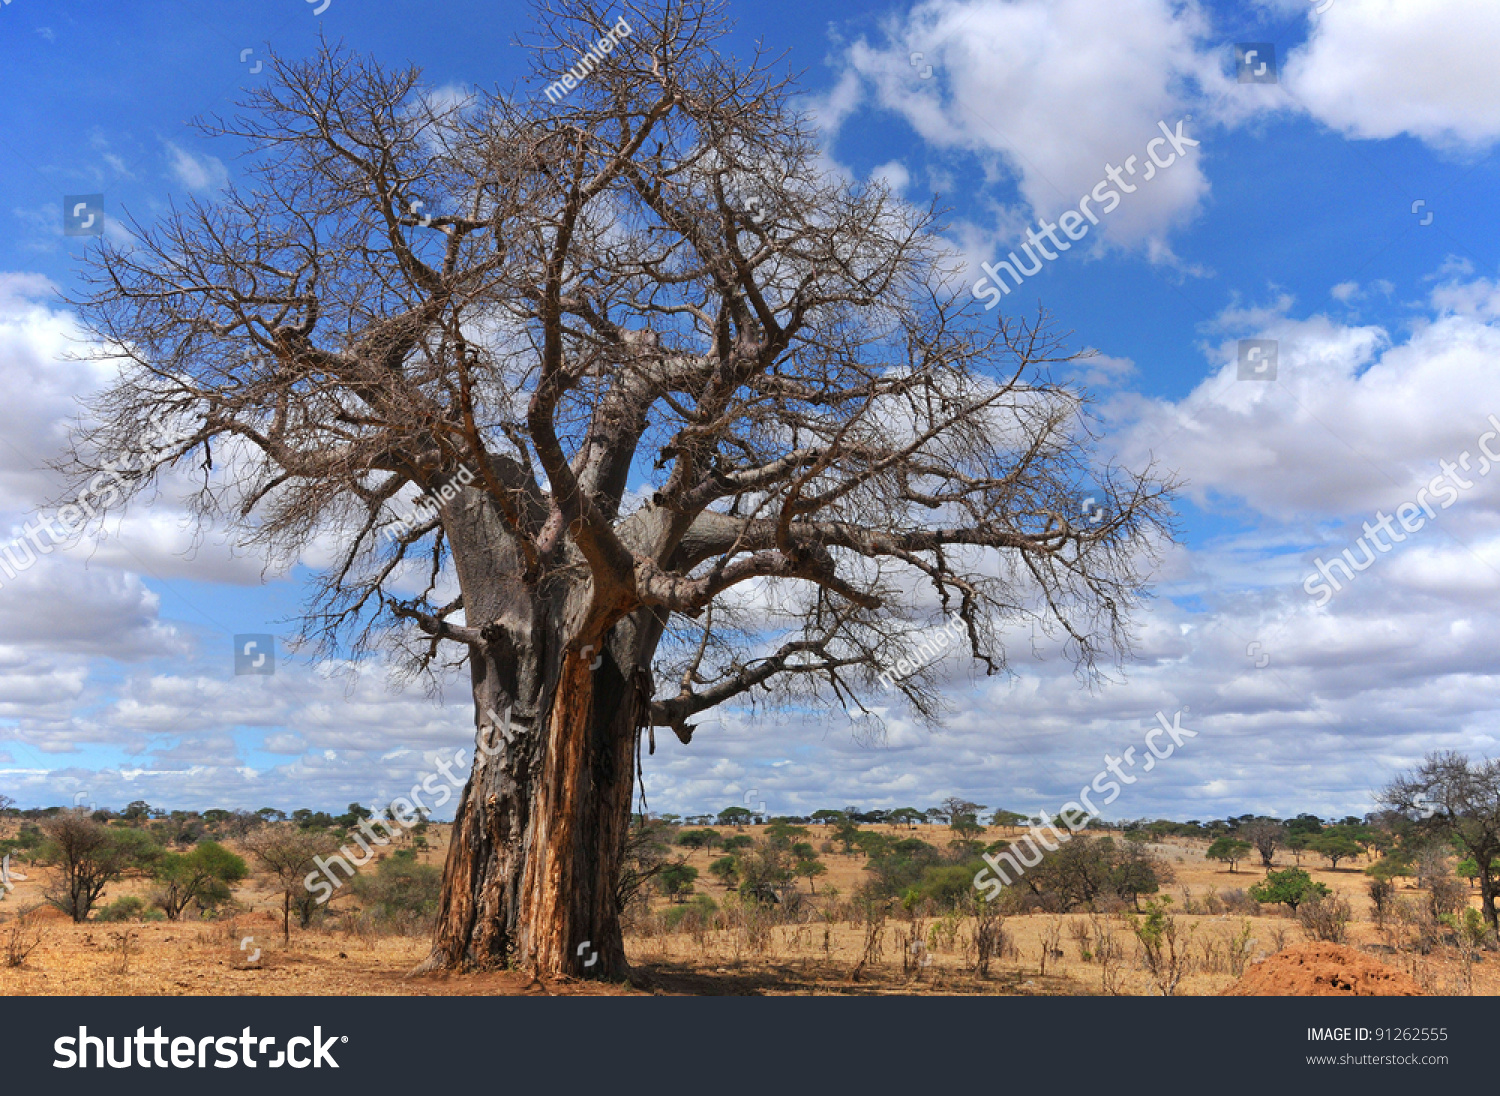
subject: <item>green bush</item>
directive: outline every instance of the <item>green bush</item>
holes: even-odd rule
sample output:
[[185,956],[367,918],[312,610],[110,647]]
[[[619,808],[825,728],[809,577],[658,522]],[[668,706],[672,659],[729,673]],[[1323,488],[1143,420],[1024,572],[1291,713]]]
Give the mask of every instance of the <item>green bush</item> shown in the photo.
[[93,919],[103,922],[122,922],[141,918],[146,909],[145,901],[135,896],[124,896],[100,908]]
[[441,887],[441,871],[436,866],[420,863],[412,858],[392,856],[380,860],[375,872],[357,874],[351,882],[353,892],[364,908],[365,915],[377,925],[405,933],[423,932],[431,923],[437,911]]
[[670,931],[676,931],[690,915],[702,919],[702,923],[707,923],[719,907],[710,896],[701,894],[693,896],[687,903],[669,908],[663,915],[665,927]]
[[1294,913],[1303,902],[1329,895],[1331,891],[1326,886],[1311,879],[1307,872],[1297,868],[1271,872],[1259,883],[1250,888],[1250,897],[1259,903],[1278,903],[1287,905]]

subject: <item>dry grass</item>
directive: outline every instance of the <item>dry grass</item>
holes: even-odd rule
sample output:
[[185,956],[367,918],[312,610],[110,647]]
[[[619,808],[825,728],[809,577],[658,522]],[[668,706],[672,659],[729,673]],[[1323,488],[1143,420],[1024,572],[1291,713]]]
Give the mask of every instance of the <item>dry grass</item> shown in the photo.
[[[869,994],[952,993],[1045,995],[1154,993],[1151,977],[1140,963],[1135,939],[1123,917],[1080,913],[1014,916],[985,923],[952,914],[910,919],[897,908],[851,919],[853,893],[865,877],[863,856],[823,852],[828,871],[793,922],[752,907],[715,925],[690,917],[680,931],[632,932],[625,943],[637,973],[633,986],[605,986],[567,981],[541,983],[513,973],[405,979],[404,974],[427,953],[426,939],[337,927],[350,901],[341,896],[329,923],[293,933],[289,947],[281,943],[279,893],[259,876],[237,892],[244,908],[221,921],[75,925],[52,908],[37,909],[22,926],[15,915],[38,901],[48,873],[36,867],[0,907],[0,959],[12,933],[40,934],[19,966],[0,963],[0,995],[492,995],[558,993]],[[1268,908],[1253,916],[1224,902],[1229,891],[1250,887],[1263,873],[1248,866],[1233,874],[1202,856],[1206,841],[1172,840],[1156,847],[1176,870],[1173,909],[1185,929],[1191,928],[1191,970],[1176,992],[1188,995],[1217,995],[1257,960],[1307,938],[1297,921]],[[1500,994],[1500,961],[1465,965],[1456,949],[1418,946],[1423,928],[1415,920],[1427,897],[1404,882],[1384,932],[1375,925],[1362,862],[1329,872],[1305,857],[1302,866],[1349,904],[1348,942],[1405,971],[1432,993],[1472,993]],[[699,850],[688,858],[700,870],[699,891],[727,904],[706,870],[718,853]],[[942,845],[949,837],[941,827],[922,827],[915,835]],[[434,827],[435,846],[422,859],[441,864],[443,827]],[[105,902],[146,889],[129,882],[110,889]],[[1014,835],[993,827],[985,840]],[[656,914],[669,908],[665,899],[654,899]]]

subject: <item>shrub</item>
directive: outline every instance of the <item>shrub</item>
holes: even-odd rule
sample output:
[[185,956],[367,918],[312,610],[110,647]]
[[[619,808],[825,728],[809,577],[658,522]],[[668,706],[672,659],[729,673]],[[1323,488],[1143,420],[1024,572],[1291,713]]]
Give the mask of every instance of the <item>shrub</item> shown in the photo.
[[1348,941],[1347,926],[1353,915],[1348,901],[1338,896],[1316,896],[1302,902],[1296,912],[1299,923],[1310,940],[1344,944]]
[[1441,921],[1445,916],[1458,914],[1468,907],[1467,886],[1455,876],[1435,873],[1429,880],[1429,904],[1434,919]]
[[1293,914],[1303,902],[1328,895],[1330,891],[1325,885],[1313,881],[1306,871],[1296,868],[1269,872],[1261,882],[1250,887],[1249,896],[1259,903],[1277,903],[1287,905]]
[[95,915],[95,920],[103,922],[122,922],[138,919],[146,908],[145,903],[141,898],[134,896],[124,896],[100,908]]
[[1130,915],[1128,922],[1138,942],[1141,962],[1151,976],[1162,996],[1174,996],[1182,980],[1191,970],[1189,945],[1195,926],[1188,926],[1185,933],[1170,910],[1171,896],[1163,896],[1159,899],[1148,899],[1145,904],[1145,917]]
[[709,925],[719,907],[710,896],[701,894],[694,896],[684,904],[667,909],[663,914],[663,924],[668,931],[681,931]]
[[179,920],[188,905],[195,902],[201,910],[212,910],[231,900],[231,885],[245,879],[250,874],[244,860],[214,841],[204,841],[187,853],[165,853],[157,863],[153,875],[162,886],[153,899],[168,919]]
[[1368,884],[1368,892],[1372,903],[1376,924],[1383,927],[1396,892],[1395,886],[1389,878],[1373,877]]
[[46,926],[38,917],[38,905],[32,905],[20,911],[9,921],[0,937],[0,954],[5,966],[14,968],[22,966],[28,957],[41,943],[45,936]]
[[377,925],[408,934],[424,931],[429,927],[437,909],[441,886],[441,872],[436,866],[420,863],[412,859],[389,857],[380,861],[375,872],[358,874],[351,882],[354,894],[365,907],[365,915]]
[[1217,897],[1226,913],[1238,915],[1259,915],[1261,906],[1242,888],[1233,888],[1221,892]]

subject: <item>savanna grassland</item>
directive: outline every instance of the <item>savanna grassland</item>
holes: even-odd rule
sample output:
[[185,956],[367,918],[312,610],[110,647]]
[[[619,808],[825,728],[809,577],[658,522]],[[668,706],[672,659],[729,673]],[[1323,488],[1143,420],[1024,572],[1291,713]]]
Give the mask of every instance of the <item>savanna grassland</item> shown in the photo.
[[[1457,918],[1436,905],[1477,907],[1477,892],[1450,873],[1440,881],[1397,875],[1382,913],[1372,903],[1368,868],[1380,858],[1373,848],[1332,868],[1317,855],[1277,850],[1275,870],[1298,866],[1327,891],[1320,919],[1248,896],[1267,871],[1254,854],[1232,866],[1206,858],[1209,840],[1182,836],[1145,841],[1116,832],[1087,835],[1148,856],[1158,876],[1155,889],[1127,900],[1107,894],[1080,906],[1017,883],[995,904],[976,902],[971,887],[956,890],[951,871],[936,892],[915,887],[896,897],[878,894],[879,852],[917,838],[937,856],[958,859],[953,843],[1013,840],[1023,831],[994,825],[959,837],[945,825],[858,827],[862,844],[834,841],[834,827],[662,826],[641,860],[641,885],[626,907],[626,940],[633,976],[621,985],[563,978],[540,981],[514,971],[407,977],[428,951],[431,895],[344,885],[301,926],[295,913],[283,938],[283,886],[247,854],[248,872],[225,902],[166,921],[152,904],[160,883],[144,872],[128,873],[106,887],[88,919],[77,923],[44,899],[60,868],[13,859],[13,889],[0,906],[0,993],[7,995],[499,995],[564,993],[1145,995],[1223,993],[1259,961],[1321,940],[1338,940],[1407,976],[1426,993],[1500,994],[1500,966],[1485,940],[1465,945]],[[430,890],[446,853],[448,827],[432,823],[421,840],[380,848],[360,876]],[[779,844],[822,866],[808,877],[774,880],[774,897],[757,883],[752,862]],[[709,848],[678,844],[688,830],[715,833]],[[20,826],[11,818],[0,833],[14,838]],[[663,867],[675,868],[677,883],[663,882]],[[246,853],[233,837],[224,847]]]

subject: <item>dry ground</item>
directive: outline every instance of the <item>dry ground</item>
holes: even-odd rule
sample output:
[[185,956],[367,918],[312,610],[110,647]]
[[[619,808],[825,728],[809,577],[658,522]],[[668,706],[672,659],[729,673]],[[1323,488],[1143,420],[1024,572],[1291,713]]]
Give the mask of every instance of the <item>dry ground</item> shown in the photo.
[[[0,995],[502,995],[559,993],[846,994],[943,993],[1057,995],[1101,993],[1099,964],[1083,960],[1068,927],[1088,916],[1036,914],[1006,918],[1003,928],[1010,947],[983,980],[968,970],[962,947],[971,925],[960,922],[953,946],[927,935],[940,919],[926,918],[920,934],[937,947],[912,953],[903,940],[912,926],[896,916],[886,922],[880,959],[859,969],[866,942],[865,925],[825,920],[819,912],[851,896],[865,876],[863,856],[821,851],[829,872],[818,880],[809,923],[776,927],[758,946],[741,930],[669,933],[645,929],[627,935],[627,949],[637,973],[630,985],[610,986],[566,980],[539,982],[511,973],[407,979],[404,974],[426,954],[426,940],[341,929],[336,911],[349,904],[342,891],[329,924],[304,931],[293,926],[290,945],[282,944],[279,893],[259,875],[237,891],[243,910],[214,922],[72,923],[58,912],[43,908],[44,940],[21,968],[0,967]],[[1234,873],[1202,856],[1207,842],[1181,839],[1156,846],[1178,876],[1169,890],[1184,927],[1191,927],[1190,949],[1197,969],[1182,984],[1180,993],[1218,995],[1236,981],[1225,959],[1230,941],[1245,921],[1251,926],[1252,960],[1305,940],[1296,922],[1266,907],[1259,917],[1181,912],[1201,907],[1207,895],[1251,886],[1263,871],[1248,863]],[[1462,970],[1451,955],[1392,954],[1372,920],[1363,861],[1331,872],[1306,855],[1301,866],[1349,901],[1355,913],[1349,942],[1410,975],[1429,993],[1464,993]],[[1111,924],[1127,955],[1120,991],[1132,995],[1153,993],[1148,975],[1136,966],[1128,927],[1118,919]],[[29,875],[0,906],[0,922],[39,900],[47,871],[21,868]],[[1474,968],[1474,993],[1500,995],[1500,962],[1491,957]],[[700,872],[697,889],[722,903],[725,895],[706,870],[718,852],[697,851],[688,859]],[[435,826],[423,859],[441,864],[446,828]],[[937,845],[948,841],[947,828],[922,825],[914,834]],[[109,889],[104,902],[146,889],[141,883],[125,882]],[[1059,938],[1061,955],[1049,954],[1042,972],[1044,944],[1050,933]],[[810,827],[816,847],[828,839],[819,827]],[[991,827],[985,841],[1016,833]],[[665,899],[655,899],[656,912],[669,908]],[[1419,894],[1403,882],[1400,894]]]

